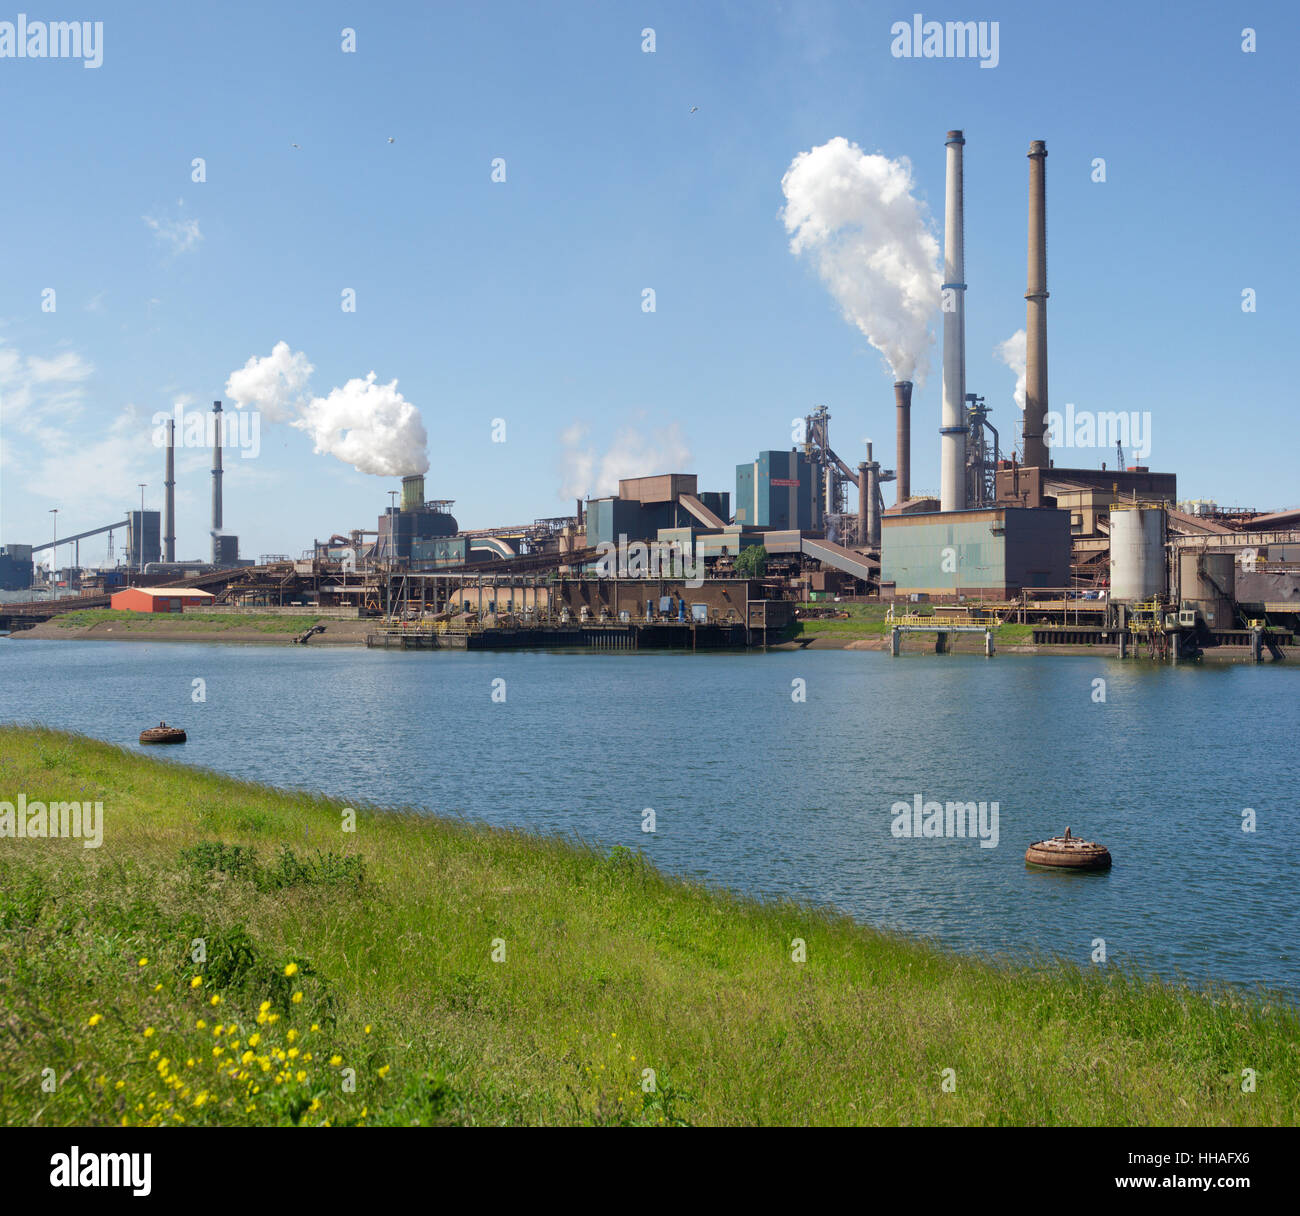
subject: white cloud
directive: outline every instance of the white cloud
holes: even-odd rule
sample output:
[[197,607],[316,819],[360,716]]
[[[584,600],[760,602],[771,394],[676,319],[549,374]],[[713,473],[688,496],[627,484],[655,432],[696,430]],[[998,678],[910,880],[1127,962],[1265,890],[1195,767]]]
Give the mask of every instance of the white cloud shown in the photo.
[[646,431],[632,424],[620,427],[606,451],[599,453],[590,445],[583,445],[589,431],[585,424],[575,423],[561,433],[561,467],[562,481],[558,496],[567,499],[589,496],[598,497],[616,494],[621,479],[681,471],[689,466],[692,454],[677,421],[665,426]]
[[146,215],[143,220],[154,232],[159,242],[174,256],[187,252],[195,248],[203,239],[198,219],[160,219]]
[[91,364],[74,351],[63,351],[51,357],[24,356],[14,347],[3,345],[0,349],[0,418],[6,428],[16,428],[20,434],[37,436],[53,424],[56,429],[80,413],[84,401],[86,384],[94,370]]

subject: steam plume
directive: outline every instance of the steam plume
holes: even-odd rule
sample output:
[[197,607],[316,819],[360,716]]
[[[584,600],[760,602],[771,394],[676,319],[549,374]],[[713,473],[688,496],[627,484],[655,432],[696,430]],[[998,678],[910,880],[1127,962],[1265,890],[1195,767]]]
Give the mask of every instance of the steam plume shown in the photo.
[[781,182],[786,201],[782,217],[791,238],[791,252],[813,256],[820,276],[848,319],[884,356],[895,379],[923,382],[928,366],[928,348],[934,341],[927,324],[940,302],[939,242],[930,228],[927,208],[914,195],[910,161],[866,153],[857,145],[840,136],[795,157]]
[[1019,409],[1024,411],[1026,400],[1026,330],[1020,329],[1009,338],[995,346],[994,355],[1014,372],[1017,377],[1014,393],[1014,398]]
[[307,386],[314,369],[303,352],[293,352],[287,342],[279,341],[268,356],[250,358],[243,368],[232,373],[226,383],[227,396],[240,408],[253,405],[270,422],[287,422],[311,436],[316,453],[329,453],[364,473],[389,477],[428,471],[427,436],[420,411],[397,390],[397,380],[380,385],[373,370],[363,379],[353,378],[324,397],[308,397]]

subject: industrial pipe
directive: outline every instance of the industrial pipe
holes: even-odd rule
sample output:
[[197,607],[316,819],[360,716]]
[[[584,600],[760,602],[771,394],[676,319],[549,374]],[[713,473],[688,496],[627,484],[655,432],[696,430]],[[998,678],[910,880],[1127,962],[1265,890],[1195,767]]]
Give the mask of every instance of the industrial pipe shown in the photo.
[[212,562],[219,565],[220,536],[223,524],[222,515],[222,478],[223,474],[222,461],[223,426],[222,421],[222,403],[218,400],[213,402],[214,430],[212,476]]
[[1047,329],[1046,302],[1049,294],[1047,290],[1045,199],[1045,161],[1047,153],[1044,141],[1033,141],[1029,151],[1029,204],[1026,336],[1026,393],[1023,429],[1024,467],[1044,468],[1050,466],[1045,436],[1048,406]]
[[942,302],[944,317],[943,377],[941,443],[941,510],[946,512],[966,509],[966,462],[964,312],[966,284],[964,280],[964,234],[963,133],[957,130],[947,132],[944,274]]
[[901,381],[894,384],[897,421],[897,491],[896,502],[900,505],[910,499],[910,410],[913,385],[911,381]]
[[164,561],[175,562],[174,510],[175,506],[174,495],[174,457],[175,423],[174,419],[168,419],[167,439],[165,459],[165,493]]

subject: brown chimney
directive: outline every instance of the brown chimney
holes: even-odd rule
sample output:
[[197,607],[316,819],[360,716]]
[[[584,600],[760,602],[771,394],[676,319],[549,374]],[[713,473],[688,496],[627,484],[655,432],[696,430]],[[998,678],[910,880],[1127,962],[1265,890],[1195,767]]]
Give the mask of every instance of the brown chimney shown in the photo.
[[1048,298],[1047,282],[1045,202],[1045,161],[1047,153],[1044,141],[1034,141],[1030,146],[1028,256],[1026,343],[1026,398],[1022,429],[1025,467],[1047,468],[1049,464],[1045,435],[1048,405],[1047,328],[1046,302]]
[[894,384],[897,415],[897,492],[896,503],[901,504],[910,499],[910,411],[913,383],[909,381],[901,381]]

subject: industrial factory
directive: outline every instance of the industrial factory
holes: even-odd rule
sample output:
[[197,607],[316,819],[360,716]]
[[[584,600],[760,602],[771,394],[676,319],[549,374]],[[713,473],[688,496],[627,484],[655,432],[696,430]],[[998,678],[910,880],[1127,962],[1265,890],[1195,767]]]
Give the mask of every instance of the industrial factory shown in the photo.
[[[811,605],[884,602],[917,630],[931,611],[1032,625],[1036,646],[1102,645],[1174,659],[1215,651],[1282,658],[1300,623],[1300,509],[1271,514],[1179,500],[1176,475],[1130,462],[1120,444],[1112,468],[1067,468],[1052,461],[1048,422],[1046,144],[1035,140],[1029,147],[1024,413],[1019,435],[999,435],[984,401],[966,383],[963,131],[947,132],[942,264],[942,395],[937,431],[941,470],[938,496],[912,494],[912,381],[894,383],[895,468],[884,468],[870,444],[856,465],[831,447],[831,410],[812,406],[795,446],[762,449],[736,464],[734,486],[701,489],[696,473],[656,469],[619,481],[617,493],[577,500],[573,514],[475,530],[461,529],[450,499],[428,497],[423,474],[406,475],[372,526],[342,527],[299,553],[245,560],[222,524],[222,402],[212,405],[211,529],[206,554],[177,560],[174,518],[174,423],[167,424],[163,512],[129,509],[116,521],[37,544],[0,547],[0,588],[8,593],[2,616],[11,629],[74,606],[106,605],[115,591],[136,588],[139,611],[184,610],[184,591],[210,594],[216,607],[318,607],[375,618],[374,645],[417,647],[583,646],[598,649],[767,645],[781,641]],[[126,540],[122,560],[94,571],[80,567],[81,540],[120,531]],[[34,561],[48,551],[48,573]]]

